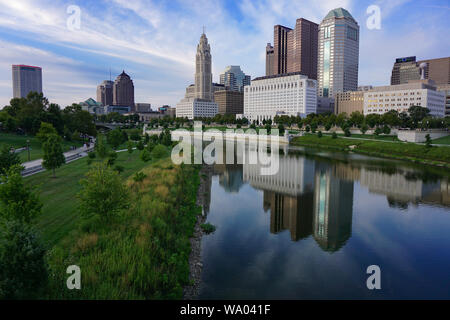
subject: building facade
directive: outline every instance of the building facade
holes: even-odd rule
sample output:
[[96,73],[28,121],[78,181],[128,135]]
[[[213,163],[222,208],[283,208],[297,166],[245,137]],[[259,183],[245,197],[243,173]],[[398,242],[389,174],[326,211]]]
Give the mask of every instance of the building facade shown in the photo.
[[113,86],[113,105],[118,106],[130,106],[130,111],[134,111],[135,106],[134,95],[134,85],[129,75],[127,75],[124,70],[116,79]]
[[34,66],[22,65],[12,65],[12,71],[13,93],[13,98],[26,98],[29,92],[33,92],[42,93],[42,68]]
[[214,102],[201,99],[184,99],[178,103],[176,109],[176,117],[180,117],[187,118],[191,120],[195,118],[204,117],[214,117],[218,112],[218,105]]
[[417,62],[415,56],[410,56],[412,57],[397,58],[392,70],[391,85],[405,84],[410,81],[423,80],[433,80],[438,85],[443,85],[450,84],[450,57],[422,60]]
[[346,91],[348,92],[336,93],[335,98],[335,108],[334,110],[335,114],[345,113],[349,115],[353,112],[359,111],[362,115],[364,112],[364,91]]
[[109,80],[104,80],[97,88],[97,102],[104,104],[102,105],[104,106],[113,104],[113,92],[114,82],[113,82]]
[[317,81],[312,79],[308,79],[308,77],[297,72],[288,74],[262,77],[254,79],[250,85],[245,87],[244,92],[244,116],[251,122],[256,121],[260,122],[269,119],[273,119],[277,115],[289,115],[305,117],[308,114],[317,112]]
[[214,99],[218,106],[218,113],[223,115],[226,114],[242,114],[244,111],[244,93],[239,91],[225,90],[221,90],[214,93]]
[[312,79],[317,79],[318,26],[316,23],[301,18],[296,20],[295,28],[293,29],[279,25],[274,26],[274,47],[269,42],[266,47],[266,76],[289,73],[296,72],[300,72]]
[[220,84],[224,85],[226,89],[235,91],[239,91],[243,92],[243,88],[251,83],[251,79],[249,75],[247,75],[241,70],[240,66],[228,66],[222,74],[220,74]]
[[438,85],[437,87],[437,91],[441,92],[444,94],[445,98],[445,116],[450,116],[450,84],[448,85]]
[[339,8],[330,11],[320,24],[319,29],[318,68],[318,95],[322,97],[334,97],[336,92],[356,91],[358,86],[359,46],[359,25],[347,10]]
[[364,115],[375,113],[378,114],[383,114],[391,110],[395,110],[400,113],[408,111],[409,107],[414,106],[419,106],[427,108],[430,110],[430,115],[437,117],[444,117],[445,113],[445,96],[443,92],[437,91],[432,82],[426,81],[417,81],[399,85],[374,87],[374,88],[368,91],[364,92]]

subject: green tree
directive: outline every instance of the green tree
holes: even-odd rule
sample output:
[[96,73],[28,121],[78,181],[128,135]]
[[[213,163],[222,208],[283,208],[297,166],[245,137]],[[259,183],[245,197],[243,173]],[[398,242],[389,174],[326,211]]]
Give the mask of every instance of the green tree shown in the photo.
[[16,220],[20,222],[29,223],[41,213],[42,205],[39,199],[36,189],[26,186],[20,173],[21,167],[17,166],[13,166],[5,174],[0,176],[0,217],[7,220]]
[[12,151],[10,146],[6,145],[3,145],[1,150],[0,153],[0,175],[5,174],[12,166],[16,165],[20,165],[21,162],[19,157],[18,154]]
[[318,134],[318,138],[321,138],[323,136],[322,131],[319,130],[317,136]]
[[426,108],[419,106],[412,106],[408,108],[408,112],[411,119],[415,127],[417,128],[419,122],[423,120],[426,116],[427,117],[430,111],[428,108]]
[[107,149],[105,143],[105,139],[103,134],[99,134],[97,137],[95,144],[95,148],[98,155],[101,159],[104,159],[107,155]]
[[120,144],[121,145],[124,141],[124,137],[122,131],[119,129],[115,129],[108,132],[107,137],[107,142],[112,148],[116,150]]
[[361,126],[360,130],[363,135],[367,132],[368,128],[367,124],[365,123],[364,122]]
[[49,135],[58,135],[57,131],[56,130],[51,123],[42,122],[40,126],[40,128],[36,135],[36,136],[41,143],[44,143]]
[[140,157],[142,161],[147,162],[151,160],[151,155],[150,151],[146,148],[147,149],[142,150],[140,154]]
[[104,222],[116,216],[120,211],[129,207],[130,196],[127,188],[122,181],[118,173],[114,171],[104,163],[98,163],[86,174],[86,178],[81,180],[82,190],[78,193],[78,197],[80,200],[80,211],[84,217],[99,216]]
[[281,136],[283,136],[285,132],[285,128],[283,124],[281,122],[278,126],[279,134]]
[[425,139],[426,137],[426,141],[425,143],[427,148],[431,148],[432,147],[431,143],[432,145],[432,141],[430,135],[431,134],[426,134]]
[[167,152],[167,148],[162,145],[156,145],[151,152],[152,157],[153,157],[157,159],[163,158],[166,154]]
[[39,298],[48,278],[47,265],[45,261],[46,250],[42,245],[35,231],[28,225],[16,220],[11,220],[0,223],[0,300],[11,299],[32,299]]
[[[133,149],[134,145],[132,141],[130,139],[127,144],[127,150],[130,156],[131,156],[132,152],[133,154]],[[130,157],[129,158],[130,160]]]
[[65,163],[65,159],[62,148],[61,142],[61,138],[56,135],[48,135],[46,140],[43,144],[43,148],[44,154],[42,163],[43,167],[53,172],[53,177],[55,177],[55,169],[60,167],[61,165]]
[[332,133],[332,139],[337,139],[337,135],[335,131]]

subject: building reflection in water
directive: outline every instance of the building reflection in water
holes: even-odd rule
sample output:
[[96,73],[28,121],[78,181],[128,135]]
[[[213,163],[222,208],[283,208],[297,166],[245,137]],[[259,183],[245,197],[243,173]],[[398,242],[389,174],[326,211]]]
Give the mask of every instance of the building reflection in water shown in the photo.
[[[263,204],[265,213],[270,210],[270,232],[276,234],[288,229],[293,242],[312,236],[321,248],[325,251],[334,252],[342,248],[351,236],[352,228],[354,181],[359,181],[362,186],[367,188],[370,193],[376,193],[385,195],[390,206],[404,208],[410,203],[416,204],[421,203],[450,206],[450,187],[448,181],[434,180],[425,182],[419,177],[414,177],[415,173],[412,169],[389,167],[382,169],[371,166],[363,161],[346,162],[318,160],[310,158],[288,154],[279,158],[279,171],[274,175],[260,175],[260,165],[254,164],[215,165],[212,173],[207,175],[211,186],[212,174],[219,176],[219,184],[228,192],[237,193],[244,184],[249,183],[252,187],[263,191]],[[210,196],[206,200],[208,209]]]

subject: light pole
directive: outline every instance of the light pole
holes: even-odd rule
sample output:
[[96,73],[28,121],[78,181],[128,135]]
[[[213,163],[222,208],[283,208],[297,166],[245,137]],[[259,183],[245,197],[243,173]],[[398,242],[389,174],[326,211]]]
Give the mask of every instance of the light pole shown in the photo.
[[31,140],[27,139],[27,147],[28,157],[28,161],[30,161],[30,154],[29,143],[30,141]]

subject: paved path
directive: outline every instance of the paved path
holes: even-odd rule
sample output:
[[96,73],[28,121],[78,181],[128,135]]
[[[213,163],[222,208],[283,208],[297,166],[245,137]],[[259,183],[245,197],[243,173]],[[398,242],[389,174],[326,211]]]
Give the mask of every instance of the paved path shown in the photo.
[[[45,170],[42,165],[43,159],[38,159],[36,160],[30,161],[21,164],[25,168],[22,172],[22,176],[29,176]],[[85,147],[81,147],[74,150],[71,150],[64,153],[65,158],[67,163],[85,157],[89,151],[93,150],[94,145],[92,142],[89,148]]]

